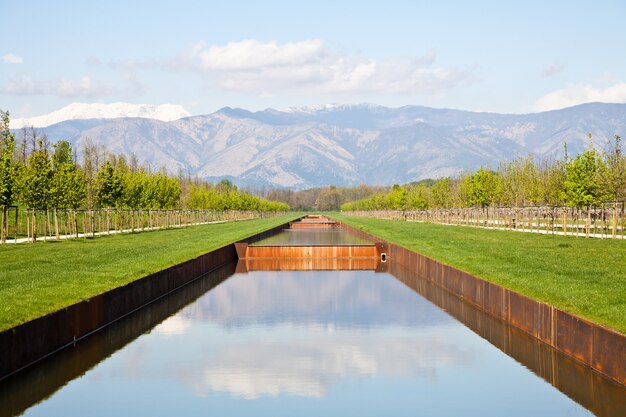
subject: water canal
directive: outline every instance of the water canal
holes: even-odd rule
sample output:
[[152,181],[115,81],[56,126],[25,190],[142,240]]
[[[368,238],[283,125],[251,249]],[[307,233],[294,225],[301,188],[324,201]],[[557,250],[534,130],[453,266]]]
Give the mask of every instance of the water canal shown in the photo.
[[[381,415],[476,416],[552,416],[621,415],[626,406],[626,390],[530,337],[490,317],[407,270],[388,264],[386,272],[360,268],[360,262],[341,270],[297,270],[299,262],[285,259],[278,269],[274,260],[235,263],[218,269],[52,357],[0,383],[0,414],[36,416],[212,415],[259,416]],[[367,244],[339,231],[291,231],[257,245],[318,243]]]

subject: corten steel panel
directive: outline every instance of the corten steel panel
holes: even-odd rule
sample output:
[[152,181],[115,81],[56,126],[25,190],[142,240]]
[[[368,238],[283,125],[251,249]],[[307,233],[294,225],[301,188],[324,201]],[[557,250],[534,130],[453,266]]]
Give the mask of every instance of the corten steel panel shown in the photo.
[[[77,340],[176,289],[222,265],[236,260],[236,250],[232,244],[216,251],[137,280],[122,287],[116,288],[99,295],[13,328],[0,332],[0,373],[0,379],[64,347],[73,343]],[[207,264],[210,269],[204,269]]]
[[488,292],[488,296],[486,299],[486,303],[487,307],[485,310],[490,314],[500,319],[508,321],[509,318],[508,313],[508,291],[502,287],[496,284],[491,283],[487,283]]
[[293,229],[328,229],[337,228],[338,226],[334,223],[329,222],[315,223],[292,222],[291,224],[290,222],[290,228]]
[[473,279],[469,279],[466,277],[462,277],[462,298],[466,301],[477,306],[483,307],[484,281],[480,280]]
[[317,258],[331,258],[368,257],[377,258],[376,246],[372,245],[370,246],[249,246],[246,252],[246,259],[265,258],[306,258],[310,257]]
[[537,337],[545,343],[552,345],[554,344],[554,325],[553,327],[554,319],[553,314],[556,309],[549,305],[542,303],[538,303],[539,309],[539,318],[538,333]]
[[592,361],[593,367],[597,369],[604,374],[609,375],[620,375],[622,384],[626,385],[626,341],[624,337],[614,332],[596,325],[593,330]]
[[387,243],[385,242],[377,242],[376,241],[375,246],[377,250],[377,255],[379,256],[383,253],[389,255],[388,250],[389,252],[389,247]]
[[29,407],[48,397],[71,380],[82,375],[105,358],[151,329],[156,325],[221,282],[232,274],[234,263],[220,269],[206,279],[194,281],[180,290],[172,294],[166,299],[157,300],[148,307],[135,313],[130,320],[121,321],[86,339],[72,348],[67,349],[8,379],[0,394],[0,416],[21,414]]
[[539,330],[540,323],[539,316],[539,303],[526,297],[511,291],[509,297],[509,304],[510,308],[509,315],[509,319],[512,324],[521,329],[538,338],[540,333]]
[[291,258],[287,259],[283,258],[275,259],[245,259],[246,271],[291,271],[314,270],[374,270],[378,264],[376,258]]
[[587,364],[592,364],[591,358],[592,348],[593,326],[586,322],[567,313],[557,310],[555,315],[556,317],[555,337],[556,335],[555,347],[560,350]]
[[234,244],[235,246],[238,259],[242,259],[246,257],[247,257],[246,252],[248,247],[248,243],[242,242],[238,242]]
[[[535,337],[539,340],[569,355],[622,385],[626,385],[626,336],[622,335],[559,310],[553,307],[526,297],[493,283],[484,282],[480,296],[475,292],[475,305],[492,315],[508,322]],[[467,273],[460,273],[456,269],[422,255],[418,255],[415,268],[412,268],[411,256],[406,253],[410,251],[389,242],[389,251],[394,262],[411,269],[419,275],[450,292],[470,299],[472,292],[472,281],[482,282],[482,280]],[[374,241],[382,241],[378,237],[368,235]],[[339,224],[343,228],[350,230],[350,226]],[[393,264],[389,271],[394,270]]]
[[626,387],[613,382],[567,355],[554,349],[536,338],[504,321],[494,319],[489,317],[487,312],[466,303],[443,288],[410,271],[392,264],[389,272],[406,285],[455,317],[469,328],[514,359],[598,416],[612,416],[622,415],[626,405]]

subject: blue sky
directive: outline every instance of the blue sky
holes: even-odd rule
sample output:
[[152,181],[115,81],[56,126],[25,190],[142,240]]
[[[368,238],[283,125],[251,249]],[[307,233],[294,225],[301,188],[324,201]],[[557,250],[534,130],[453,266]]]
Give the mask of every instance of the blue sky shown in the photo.
[[118,102],[182,105],[193,114],[209,113],[228,105],[252,110],[316,104],[368,102],[391,106],[414,105],[512,113],[524,113],[563,107],[589,101],[626,102],[626,1],[363,1],[155,1],[68,1],[0,0],[0,109],[9,110],[14,118],[48,113],[72,102]]

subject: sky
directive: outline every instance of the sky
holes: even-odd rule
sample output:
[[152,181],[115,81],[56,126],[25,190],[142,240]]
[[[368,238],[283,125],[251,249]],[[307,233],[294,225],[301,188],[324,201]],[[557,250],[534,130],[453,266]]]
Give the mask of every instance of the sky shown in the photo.
[[256,110],[336,103],[373,103],[393,107],[412,105],[505,113],[527,113],[566,107],[586,102],[626,102],[626,0],[569,1],[394,1],[275,1],[107,0],[92,1],[0,0],[0,109],[10,111],[12,118],[36,116],[56,110],[73,102],[98,103],[180,104],[193,115],[210,113],[226,106]]

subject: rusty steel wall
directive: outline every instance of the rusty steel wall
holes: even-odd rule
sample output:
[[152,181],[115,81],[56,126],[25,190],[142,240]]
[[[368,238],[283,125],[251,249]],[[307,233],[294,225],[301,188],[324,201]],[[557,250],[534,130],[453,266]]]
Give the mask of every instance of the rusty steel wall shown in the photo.
[[234,245],[231,244],[199,257],[150,275],[68,307],[38,318],[0,333],[0,379],[54,352],[63,348],[157,299],[169,293],[191,281],[223,265],[237,260]]
[[626,336],[594,323],[588,321],[549,305],[529,298],[516,292],[477,277],[435,260],[342,223],[338,222],[342,229],[354,235],[374,241],[379,246],[386,247],[390,262],[403,266],[489,314],[510,324],[588,366],[607,377],[626,386]]
[[246,251],[245,258],[249,259],[254,258],[263,258],[267,259],[274,258],[319,258],[317,259],[330,258],[367,257],[376,258],[377,254],[377,250],[375,245],[363,245],[355,246],[347,245],[345,246],[248,246]]
[[290,229],[331,229],[339,227],[335,222],[319,222],[304,221],[300,222],[294,222],[290,224]]
[[200,278],[140,309],[126,319],[115,322],[78,343],[28,368],[5,379],[0,390],[0,416],[12,416],[22,414],[26,409],[51,395],[70,381],[80,376],[109,356],[151,329],[231,276],[235,270],[235,263],[229,263]]
[[237,272],[260,271],[287,271],[340,270],[375,270],[377,267],[377,258],[302,258],[282,259],[278,258],[268,259],[241,259],[237,265]]
[[[93,297],[4,331],[0,332],[0,380],[41,359],[72,344],[111,323],[160,298],[221,266],[238,260],[234,243],[137,280]],[[272,235],[288,226],[287,222],[243,241],[256,241]]]
[[495,320],[483,309],[468,303],[435,283],[396,263],[390,262],[388,272],[411,289],[459,320],[471,330],[514,359],[521,363],[531,371],[598,416],[621,416],[626,408],[626,387],[606,378],[572,357],[553,348],[539,339],[502,320]]

